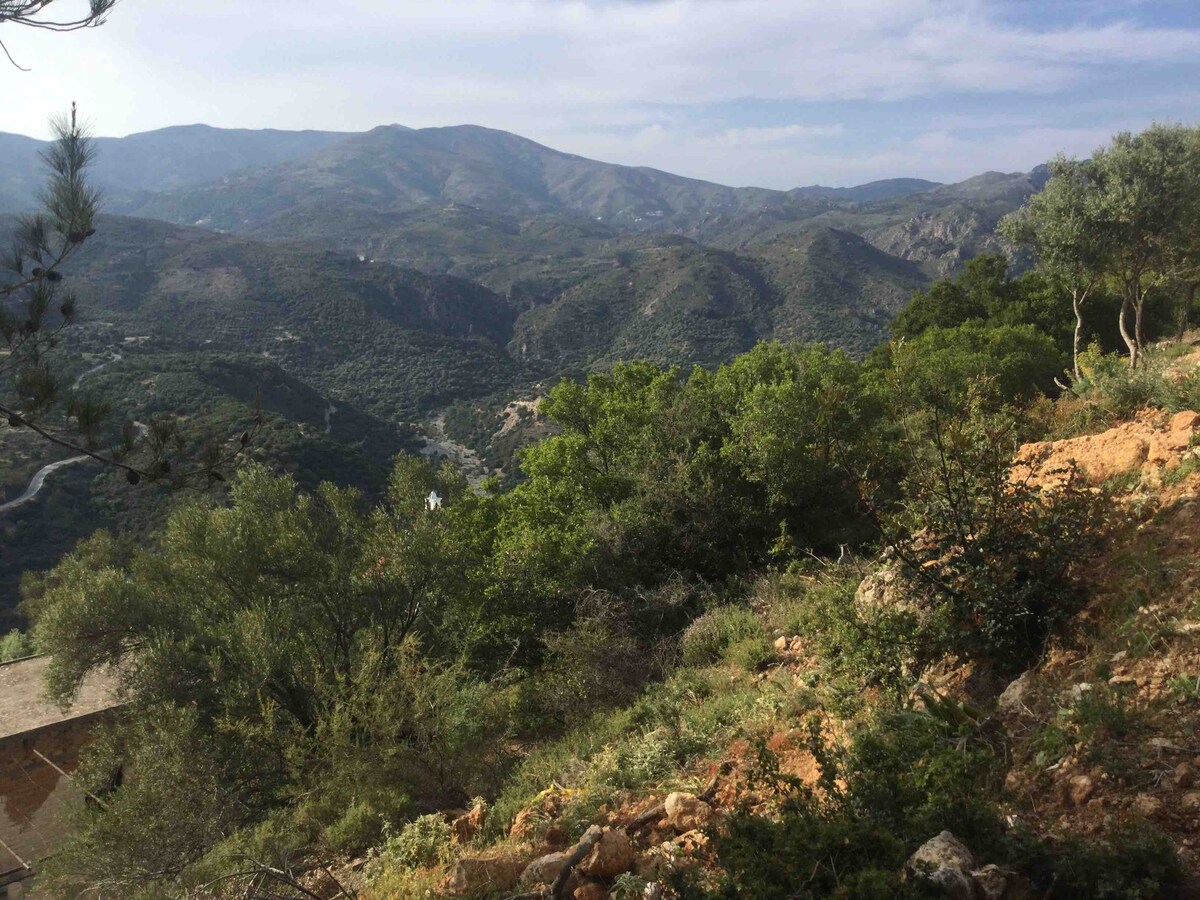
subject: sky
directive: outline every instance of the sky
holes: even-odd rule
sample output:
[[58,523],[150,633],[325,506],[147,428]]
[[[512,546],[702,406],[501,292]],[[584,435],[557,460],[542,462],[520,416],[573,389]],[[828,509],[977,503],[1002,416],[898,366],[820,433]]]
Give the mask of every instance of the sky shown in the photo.
[[[786,188],[812,184],[849,185],[892,176],[954,181],[988,170],[1025,171],[1058,152],[1085,156],[1117,130],[1142,128],[1154,121],[1200,122],[1200,2],[1196,0],[682,0],[272,0],[119,0],[106,25],[87,31],[60,35],[0,24],[0,39],[28,73],[0,64],[0,130],[45,137],[47,118],[76,100],[97,134],[116,136],[178,124],[357,131],[392,122],[418,128],[470,123],[512,131],[561,150],[615,163],[645,165],[726,184]],[[51,8],[66,13],[84,6],[77,0],[55,0]]]

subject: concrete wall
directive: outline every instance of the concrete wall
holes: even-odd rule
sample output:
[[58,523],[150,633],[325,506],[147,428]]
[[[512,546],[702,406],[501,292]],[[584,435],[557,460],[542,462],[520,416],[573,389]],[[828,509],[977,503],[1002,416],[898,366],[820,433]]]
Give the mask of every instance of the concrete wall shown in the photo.
[[[16,857],[35,868],[38,861],[49,855],[67,832],[63,808],[79,799],[81,793],[70,781],[35,754],[35,749],[69,774],[77,768],[81,751],[91,739],[98,721],[110,714],[111,710],[101,710],[0,739],[0,893],[0,898],[6,898],[4,885],[30,877],[34,872],[20,863]],[[23,896],[14,885],[8,885],[9,897]]]

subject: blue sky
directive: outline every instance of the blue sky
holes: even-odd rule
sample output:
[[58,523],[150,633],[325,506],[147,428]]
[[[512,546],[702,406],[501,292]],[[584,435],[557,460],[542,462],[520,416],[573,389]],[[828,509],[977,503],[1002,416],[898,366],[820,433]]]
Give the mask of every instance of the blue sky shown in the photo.
[[360,130],[393,121],[417,127],[471,122],[516,132],[560,149],[614,162],[647,165],[718,182],[784,188],[815,183],[842,185],[901,175],[953,181],[990,169],[1024,170],[1060,151],[1084,156],[1116,130],[1142,128],[1153,120],[1200,121],[1200,2],[1116,2],[1108,0],[635,0],[345,0],[335,6],[308,0],[209,0],[203,3],[121,0],[108,23],[96,31],[56,36],[4,26],[0,37],[32,73],[0,68],[0,130],[43,135],[46,116],[77,100],[100,134],[120,134],[197,121],[221,126]]

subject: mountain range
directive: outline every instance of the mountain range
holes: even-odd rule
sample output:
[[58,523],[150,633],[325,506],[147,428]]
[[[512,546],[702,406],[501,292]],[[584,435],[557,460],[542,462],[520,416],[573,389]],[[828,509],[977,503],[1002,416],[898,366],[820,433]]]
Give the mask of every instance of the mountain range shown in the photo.
[[[97,141],[92,177],[105,196],[97,233],[67,272],[85,315],[66,347],[78,372],[104,365],[89,381],[134,415],[187,410],[195,419],[230,424],[259,391],[274,424],[273,458],[336,478],[352,467],[368,492],[384,472],[364,460],[421,445],[421,424],[454,404],[469,404],[449,418],[486,453],[489,421],[514,397],[540,392],[548,380],[604,368],[619,359],[637,357],[667,364],[715,366],[764,339],[823,341],[861,355],[885,337],[890,320],[914,292],[995,245],[995,222],[1042,186],[1046,173],[988,173],[955,185],[900,178],[846,188],[811,186],[784,191],[718,185],[647,168],[612,165],[561,152],[509,133],[474,126],[416,129],[393,125],[358,133],[227,130],[195,125]],[[39,140],[0,133],[0,234],[17,214],[33,209],[43,177]],[[47,509],[104,522],[115,516],[112,488],[92,488],[88,508],[55,501],[50,497],[0,518],[0,538],[10,547],[27,546],[31,528],[45,534]],[[1,435],[0,495],[16,496],[45,458]],[[105,477],[78,467],[54,483],[65,485]],[[0,560],[0,584],[12,583],[22,562]]]

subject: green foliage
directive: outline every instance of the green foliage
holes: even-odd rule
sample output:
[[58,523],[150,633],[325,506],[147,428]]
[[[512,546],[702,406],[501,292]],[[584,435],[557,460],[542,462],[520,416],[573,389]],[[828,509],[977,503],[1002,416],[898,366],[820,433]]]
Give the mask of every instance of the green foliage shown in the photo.
[[1054,378],[1063,371],[1065,359],[1051,338],[1030,325],[995,326],[974,322],[951,328],[931,328],[912,340],[896,344],[892,351],[894,367],[904,373],[912,389],[927,397],[946,395],[964,397],[974,382],[981,379],[991,380],[1000,398],[1009,401],[1028,401],[1042,393],[1054,391]]
[[1017,447],[1017,424],[1011,411],[990,412],[994,400],[974,389],[964,402],[915,407],[905,431],[906,468],[905,497],[888,527],[889,540],[918,581],[917,587],[932,598],[930,605],[945,615],[933,617],[934,629],[945,629],[935,646],[988,659],[1003,669],[1022,666],[1042,649],[1045,640],[1077,610],[1080,600],[1074,577],[1089,555],[1099,548],[1106,531],[1110,508],[1104,497],[1091,490],[1074,470],[1061,473],[1062,486],[1045,490],[1025,479],[1014,480],[1011,475]]
[[0,639],[0,662],[10,661],[32,655],[35,651],[35,646],[30,635],[18,629],[12,629]]
[[[72,896],[84,885],[102,885],[126,897],[157,896],[156,885],[175,878],[216,844],[232,834],[249,811],[244,804],[261,810],[273,787],[269,781],[260,779],[259,767],[265,760],[255,742],[246,742],[237,748],[223,747],[218,733],[192,708],[155,705],[113,728],[102,729],[79,776],[86,789],[103,800],[103,809],[92,802],[76,810],[73,833],[48,864],[43,878],[54,894]],[[240,782],[256,786],[232,804],[228,786]]]
[[404,825],[399,832],[388,835],[368,865],[368,874],[373,870],[377,872],[389,867],[396,867],[408,869],[434,865],[445,861],[449,858],[451,847],[451,827],[445,816],[437,814],[427,814],[419,817]]
[[709,611],[693,621],[684,634],[681,641],[681,659],[684,665],[695,666],[709,665],[722,659],[735,647],[743,643],[765,640],[766,634],[761,621],[749,609],[737,606],[722,606]]
[[[677,878],[682,897],[819,898],[823,897],[882,898],[926,896],[921,886],[900,880],[904,862],[915,847],[944,828],[972,839],[997,835],[997,816],[980,795],[995,768],[996,758],[987,745],[955,735],[941,723],[927,717],[909,715],[884,718],[857,736],[840,760],[817,743],[816,750],[823,767],[822,785],[828,796],[820,800],[810,791],[794,785],[777,820],[738,811],[712,839],[722,873],[715,888],[703,888],[692,874]],[[768,753],[763,749],[764,776],[769,783],[784,784]],[[844,778],[845,790],[833,787]]]
[[1200,375],[1193,371],[1177,377],[1170,377],[1164,372],[1170,360],[1152,352],[1145,354],[1139,367],[1135,370],[1115,355],[1102,353],[1094,344],[1081,355],[1080,364],[1084,378],[1077,391],[1089,404],[1088,416],[1105,423],[1128,419],[1143,407],[1156,407],[1172,412],[1194,409],[1200,404]]
[[866,689],[876,689],[881,693],[876,702],[896,703],[910,692],[913,683],[911,673],[923,639],[921,624],[913,610],[900,606],[861,607],[854,601],[859,578],[856,574],[848,577],[821,579],[815,583],[797,582],[783,577],[775,614],[786,634],[806,637],[820,662],[823,678],[822,689],[829,705],[840,714],[852,715],[863,703]]
[[1073,837],[1052,840],[1040,839],[1020,829],[1007,836],[1004,843],[1007,854],[1029,875],[1035,887],[1049,900],[1148,900],[1173,895],[1183,884],[1183,872],[1170,839],[1155,827],[1141,823],[1121,825],[1102,841],[1088,841]]

